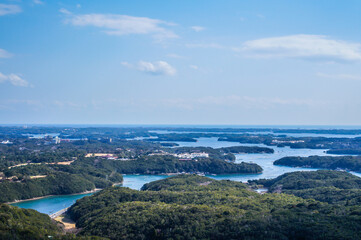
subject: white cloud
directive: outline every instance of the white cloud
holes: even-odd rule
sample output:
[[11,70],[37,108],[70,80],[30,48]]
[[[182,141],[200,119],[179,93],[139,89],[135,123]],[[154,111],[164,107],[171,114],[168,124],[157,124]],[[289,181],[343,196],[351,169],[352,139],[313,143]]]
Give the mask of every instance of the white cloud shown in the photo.
[[168,63],[164,61],[148,62],[144,61],[140,61],[136,64],[131,64],[127,62],[122,62],[121,64],[126,67],[135,69],[141,72],[142,72],[154,75],[167,75],[172,76],[176,74],[176,69],[173,67]]
[[3,83],[8,82],[14,86],[25,87],[29,86],[29,84],[26,80],[22,79],[19,75],[11,73],[12,74],[7,75],[3,74],[0,71],[0,83]]
[[361,76],[348,74],[330,74],[320,73],[320,72],[316,74],[316,76],[324,78],[332,79],[347,80],[352,80],[361,81]]
[[81,4],[76,4],[77,9],[78,8],[81,8]]
[[71,15],[72,13],[68,10],[64,8],[61,8],[60,10],[59,8],[59,12],[64,14],[67,15]]
[[329,37],[320,35],[307,35],[301,34],[299,35],[294,35],[260,39],[244,42],[241,48],[237,48],[233,50],[239,51],[251,57],[272,58],[276,57],[280,58],[285,57],[294,58],[317,59],[322,59],[344,61],[361,61],[361,44],[331,39]]
[[121,35],[140,34],[145,34],[150,35],[159,40],[170,38],[177,38],[178,36],[172,31],[166,28],[166,26],[173,26],[174,24],[167,22],[161,20],[144,17],[137,17],[124,15],[108,14],[94,14],[74,15],[70,15],[68,11],[62,11],[70,17],[65,21],[75,26],[91,26],[98,27],[104,30],[105,33],[109,35],[116,35],[123,36]]
[[201,26],[193,26],[190,28],[196,32],[199,32],[205,30],[205,28]]
[[12,57],[12,54],[3,49],[0,49],[0,58],[8,58]]
[[0,4],[0,16],[11,14],[14,14],[19,13],[23,10],[19,7],[21,6],[9,4]]
[[38,5],[44,4],[44,2],[40,0],[33,0],[34,5],[35,4],[39,4]]

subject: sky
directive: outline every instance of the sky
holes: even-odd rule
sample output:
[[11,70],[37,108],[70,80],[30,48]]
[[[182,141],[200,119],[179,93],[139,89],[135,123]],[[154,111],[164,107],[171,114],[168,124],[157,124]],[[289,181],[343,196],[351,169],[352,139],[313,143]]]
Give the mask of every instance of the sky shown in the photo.
[[252,125],[361,125],[361,0],[293,0],[196,0],[86,0],[0,0],[0,124],[195,124]]

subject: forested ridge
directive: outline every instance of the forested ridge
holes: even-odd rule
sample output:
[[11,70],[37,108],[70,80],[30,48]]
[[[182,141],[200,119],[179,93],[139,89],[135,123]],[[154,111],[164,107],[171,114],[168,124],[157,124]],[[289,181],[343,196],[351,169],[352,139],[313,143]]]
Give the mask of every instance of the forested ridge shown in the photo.
[[274,164],[277,165],[281,165],[295,167],[304,167],[321,168],[334,170],[337,169],[341,169],[359,172],[361,172],[361,156],[310,156],[308,157],[285,157],[275,161]]
[[22,209],[17,207],[13,207],[6,204],[0,204],[0,240],[47,240],[51,239],[58,240],[106,240],[106,238],[103,238],[91,236],[77,236],[73,234],[64,232],[63,230],[63,226],[50,218],[48,215],[40,213],[34,210],[30,209]]
[[[21,200],[50,195],[57,195],[79,193],[97,188],[105,188],[111,186],[115,183],[121,183],[123,179],[122,175],[118,173],[112,168],[108,166],[102,166],[94,165],[94,160],[82,158],[70,165],[52,165],[48,164],[32,165],[22,166],[4,170],[5,177],[16,177],[19,181],[4,181],[0,182],[0,202],[11,202],[17,200]],[[31,178],[31,176],[44,176],[40,178]]]
[[117,171],[123,174],[152,174],[175,173],[182,173],[180,172],[193,173],[199,172],[206,173],[220,174],[227,173],[258,173],[262,172],[262,168],[258,164],[247,163],[243,162],[238,164],[234,163],[228,162],[222,159],[209,158],[181,161],[177,158],[172,156],[149,156],[145,157],[141,157],[136,160],[132,161],[115,161],[111,163],[107,162],[107,164],[111,164]]
[[361,213],[359,206],[348,206],[340,204],[331,204],[310,199],[305,199],[287,194],[259,194],[249,190],[245,184],[229,181],[219,181],[209,178],[192,175],[181,175],[145,184],[141,191],[117,187],[108,188],[92,196],[83,198],[70,208],[68,212],[81,230],[80,235],[85,236],[89,235],[102,236],[112,239],[360,239],[359,232],[361,225]]
[[361,178],[346,172],[341,171],[319,170],[317,171],[308,171],[287,173],[273,179],[264,179],[248,181],[252,185],[256,185],[258,184],[268,188],[270,192],[275,192],[291,194],[307,199],[310,198],[325,202],[332,204],[336,204],[348,206],[355,206],[358,212],[361,205]]

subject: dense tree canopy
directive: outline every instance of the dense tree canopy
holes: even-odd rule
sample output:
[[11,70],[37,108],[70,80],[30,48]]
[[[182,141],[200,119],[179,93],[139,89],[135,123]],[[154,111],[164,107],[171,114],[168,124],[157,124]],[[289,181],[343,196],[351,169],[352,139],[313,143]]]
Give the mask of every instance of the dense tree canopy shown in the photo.
[[258,194],[247,189],[245,184],[229,181],[218,181],[209,178],[191,175],[181,175],[150,183],[144,186],[141,191],[132,190],[127,188],[114,187],[108,188],[92,196],[83,198],[70,208],[69,214],[76,222],[77,226],[81,228],[81,235],[90,235],[103,236],[112,239],[360,239],[359,232],[361,225],[361,213],[354,208],[320,202],[310,199],[305,199],[286,194]]
[[337,169],[341,169],[359,172],[361,172],[361,156],[335,156],[337,157],[331,156],[311,156],[307,157],[285,157],[278,160],[273,163],[276,165],[281,165],[295,167],[304,167],[321,168],[334,170]]

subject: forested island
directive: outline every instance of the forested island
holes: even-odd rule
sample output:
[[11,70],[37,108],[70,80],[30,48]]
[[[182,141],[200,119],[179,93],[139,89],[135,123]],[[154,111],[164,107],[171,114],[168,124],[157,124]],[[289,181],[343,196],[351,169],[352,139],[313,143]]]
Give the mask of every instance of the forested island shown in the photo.
[[[335,204],[297,197],[289,194],[281,194],[273,193],[259,194],[249,190],[246,184],[229,181],[219,181],[209,178],[192,175],[180,175],[147,184],[139,191],[126,188],[112,187],[80,200],[69,209],[68,213],[71,218],[76,221],[76,226],[81,229],[79,236],[100,236],[112,239],[242,239],[360,239],[359,230],[361,226],[361,209],[359,205],[348,205],[343,201],[336,201]],[[291,183],[298,178],[290,178]]]
[[135,161],[125,161],[113,162],[113,166],[120,172],[124,174],[154,174],[177,173],[199,173],[220,174],[245,173],[261,173],[262,169],[259,165],[255,164],[242,162],[237,164],[217,159],[209,159],[207,158],[199,160],[179,160],[178,158],[171,156],[152,156],[150,157],[140,158]]
[[340,171],[319,170],[317,171],[309,171],[286,173],[274,179],[262,179],[249,181],[250,185],[260,185],[267,188],[272,193],[285,193],[290,194],[307,199],[315,199],[322,202],[326,202],[330,204],[338,204],[342,206],[355,206],[352,211],[359,211],[361,200],[361,178],[358,177],[346,172]]
[[309,157],[285,157],[275,161],[274,164],[279,165],[295,167],[308,167],[312,168],[335,169],[349,170],[350,171],[361,172],[361,156],[311,156]]

